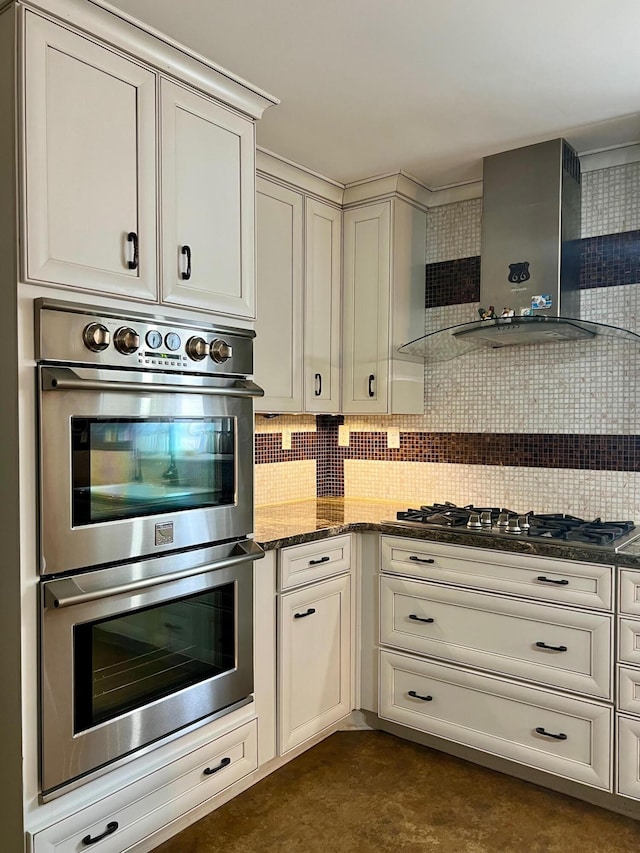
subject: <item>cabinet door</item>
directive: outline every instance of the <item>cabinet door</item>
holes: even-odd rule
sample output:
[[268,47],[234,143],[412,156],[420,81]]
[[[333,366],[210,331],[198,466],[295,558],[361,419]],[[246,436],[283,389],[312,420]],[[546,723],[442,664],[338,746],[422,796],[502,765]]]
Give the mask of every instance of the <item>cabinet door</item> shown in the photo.
[[254,233],[255,147],[253,122],[194,92],[163,79],[161,85],[162,289],[162,301],[176,305],[249,318],[254,317]]
[[280,754],[284,754],[351,712],[350,670],[351,666],[350,591],[350,577],[345,575],[280,597],[279,612],[280,627],[278,696],[279,700],[279,734]]
[[326,413],[337,413],[340,405],[340,329],[341,269],[341,211],[317,200],[307,198],[305,216],[305,317],[304,340],[305,390],[305,410],[309,412]]
[[348,413],[386,413],[388,408],[389,320],[390,258],[390,201],[345,211],[344,216],[343,391],[343,412]]
[[257,184],[257,308],[254,368],[256,382],[265,390],[265,397],[256,401],[256,411],[299,412],[303,410],[302,330],[303,314],[302,276],[303,272],[303,195],[260,178]]
[[[24,274],[26,279],[139,298],[156,299],[155,74],[95,43],[28,12],[25,16],[25,59],[24,74],[25,121],[25,243]],[[138,257],[134,267],[134,247],[138,243]]]

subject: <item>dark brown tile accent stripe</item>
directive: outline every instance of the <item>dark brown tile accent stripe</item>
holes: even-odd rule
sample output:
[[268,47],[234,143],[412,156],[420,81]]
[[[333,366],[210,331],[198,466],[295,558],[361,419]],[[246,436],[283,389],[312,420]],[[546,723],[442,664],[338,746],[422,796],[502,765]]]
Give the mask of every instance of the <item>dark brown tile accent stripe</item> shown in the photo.
[[[634,230],[578,240],[579,260],[579,289],[587,289],[640,283],[640,230]],[[426,267],[425,307],[430,308],[480,301],[480,256],[429,264]]]
[[449,463],[472,465],[499,465],[513,467],[565,468],[640,472],[640,436],[612,435],[486,433],[401,433],[399,449],[388,449],[386,433],[363,433],[351,433],[350,447],[335,449],[345,459],[364,459],[379,461],[399,461]]
[[580,266],[579,287],[582,289],[632,284],[640,282],[640,230],[636,230],[584,239],[580,241]]
[[386,432],[351,432],[349,447],[338,447],[338,425],[344,421],[342,417],[323,416],[318,418],[318,433],[293,433],[291,451],[281,450],[281,434],[256,434],[256,463],[261,464],[271,462],[315,460],[317,475],[317,497],[344,496],[344,459],[379,461],[449,463],[471,465],[497,465],[510,467],[559,468],[640,472],[640,435],[523,434],[402,432],[400,436],[400,449],[388,449]]
[[478,302],[480,298],[480,255],[466,258],[429,264],[426,265],[426,276],[425,307],[428,308],[465,303]]

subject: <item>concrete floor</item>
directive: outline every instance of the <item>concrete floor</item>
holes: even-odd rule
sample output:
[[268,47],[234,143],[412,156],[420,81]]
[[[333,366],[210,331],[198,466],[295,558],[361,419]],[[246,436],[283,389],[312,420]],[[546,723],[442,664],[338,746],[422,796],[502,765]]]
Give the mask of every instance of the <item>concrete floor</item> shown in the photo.
[[638,822],[381,732],[339,732],[157,848],[155,853],[258,853],[265,851],[296,851],[300,853],[415,853],[422,850],[437,853],[638,853],[640,849],[640,822]]

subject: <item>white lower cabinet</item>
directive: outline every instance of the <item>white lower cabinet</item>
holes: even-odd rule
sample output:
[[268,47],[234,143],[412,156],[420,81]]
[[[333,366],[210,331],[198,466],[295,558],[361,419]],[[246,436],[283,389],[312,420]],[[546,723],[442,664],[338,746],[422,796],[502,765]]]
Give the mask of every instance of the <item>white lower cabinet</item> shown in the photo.
[[620,572],[619,591],[619,600],[617,666],[618,685],[617,696],[617,710],[622,713],[617,715],[617,792],[640,801],[640,618],[640,576],[640,572],[624,568]]
[[299,745],[349,714],[352,710],[351,697],[351,579],[349,575],[342,575],[280,596],[278,609],[279,627],[278,671],[279,751],[281,755]]
[[[613,785],[613,567],[414,540],[404,537],[382,536],[380,545],[379,652],[379,717],[580,783],[611,792]],[[632,685],[625,683],[631,709]]]
[[96,849],[103,853],[125,853],[141,841],[246,776],[257,768],[257,721],[253,720],[168,764],[155,772],[65,819],[32,836],[31,841],[33,853],[74,853],[86,849]]
[[536,768],[599,788],[610,790],[612,767],[612,708],[604,705],[425,660],[421,660],[380,650],[380,717]]
[[617,723],[618,759],[617,786],[617,793],[640,800],[640,719],[618,715]]

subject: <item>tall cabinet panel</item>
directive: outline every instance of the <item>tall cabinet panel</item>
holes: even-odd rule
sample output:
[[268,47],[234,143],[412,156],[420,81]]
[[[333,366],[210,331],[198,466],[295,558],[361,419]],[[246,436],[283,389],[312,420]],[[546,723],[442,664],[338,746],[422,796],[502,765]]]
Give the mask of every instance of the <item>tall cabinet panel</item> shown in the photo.
[[391,201],[345,211],[344,216],[344,297],[343,412],[387,413],[387,372],[385,367],[389,353],[389,333],[390,239]]
[[304,342],[305,386],[305,411],[317,413],[337,413],[340,409],[340,330],[341,272],[341,237],[342,215],[340,210],[312,198],[307,198],[305,214],[305,319]]
[[424,333],[424,310],[426,219],[425,210],[396,197],[387,201],[351,208],[344,213],[343,411],[349,414],[418,414],[424,411],[424,365],[421,359],[399,355],[398,347]]
[[28,12],[25,16],[25,132],[24,136],[26,197],[24,277],[30,281],[54,283],[90,290],[114,292],[147,299],[156,297],[156,241],[155,74],[83,37]]
[[287,412],[299,412],[303,410],[302,330],[303,320],[303,195],[259,177],[257,184],[257,303],[256,338],[254,352],[254,369],[256,381],[265,389],[265,398],[256,401],[256,409],[262,411]]
[[254,198],[254,127],[251,121],[194,92],[163,79],[161,83],[162,267],[162,301],[249,318],[254,317],[254,250],[253,246]]

